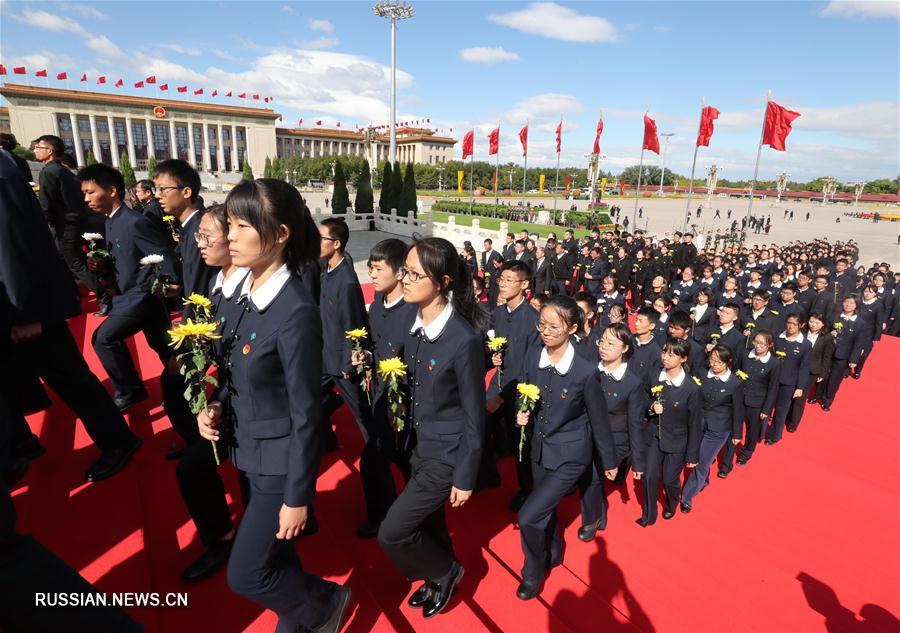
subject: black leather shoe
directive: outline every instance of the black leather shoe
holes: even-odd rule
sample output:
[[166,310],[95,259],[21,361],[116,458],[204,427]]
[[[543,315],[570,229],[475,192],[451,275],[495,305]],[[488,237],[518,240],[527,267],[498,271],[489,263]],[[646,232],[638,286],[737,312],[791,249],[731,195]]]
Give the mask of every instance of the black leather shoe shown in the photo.
[[861,376],[860,372],[852,372],[851,375],[853,379],[857,379],[858,380]]
[[370,520],[368,520],[357,529],[357,537],[363,539],[370,539],[376,537],[381,523]]
[[680,505],[680,509],[682,513],[686,514],[691,512],[692,508],[692,506],[683,502]]
[[776,443],[774,440],[770,439],[766,439],[765,442],[765,444],[770,446],[775,444]]
[[653,524],[649,522],[642,517],[641,517],[637,519],[636,519],[635,523],[642,527],[646,528],[647,527]]
[[205,550],[201,556],[182,571],[181,576],[184,581],[188,583],[195,582],[211,575],[228,562],[234,539],[225,541],[218,541],[210,547]]
[[665,510],[663,513],[663,519],[667,520],[671,519],[675,516],[676,512],[673,510]]
[[787,426],[786,427],[787,432],[791,433],[795,433],[797,429],[797,427]]
[[94,482],[111,477],[121,470],[127,465],[131,458],[143,444],[143,440],[139,437],[135,436],[133,442],[126,447],[113,449],[103,452],[100,457],[86,472],[86,480]]
[[512,497],[509,506],[509,512],[517,513],[521,508],[526,500],[527,500],[528,494],[521,490]]
[[132,405],[145,400],[149,397],[148,392],[143,388],[126,395],[121,395],[114,397],[114,402],[120,411],[124,412]]
[[830,405],[824,404],[822,404],[822,410],[826,412],[830,411]]
[[586,525],[580,527],[577,534],[579,539],[584,542],[589,542],[593,540],[598,530],[600,529],[601,520],[597,520],[596,522]]
[[31,434],[28,438],[16,444],[12,451],[13,455],[29,460],[33,460],[38,458],[45,454],[47,449],[42,445],[37,435]]
[[184,456],[186,448],[177,448],[169,451],[164,454],[164,458],[167,460],[179,460]]
[[431,595],[432,591],[428,582],[424,583],[407,599],[407,605],[413,608],[423,608],[427,602]]
[[748,462],[748,460],[740,459],[739,458],[736,462],[737,465],[742,467],[746,465]]
[[333,612],[325,622],[314,629],[314,633],[337,633],[340,631],[344,616],[350,601],[351,595],[350,587],[342,586],[337,588],[336,602],[336,606]]
[[726,479],[728,476],[730,471],[718,471],[717,475],[719,478]]
[[439,614],[448,604],[458,584],[463,576],[464,569],[458,562],[454,561],[451,570],[446,579],[440,583],[433,583],[434,587],[423,608],[423,614],[425,618],[430,618]]
[[93,313],[93,317],[104,317],[108,315],[111,310],[111,302],[106,302],[101,304],[100,303],[100,308],[97,312]]
[[807,404],[817,404],[819,401],[819,399],[814,397],[812,398],[808,398],[807,400]]
[[517,588],[516,595],[520,600],[529,600],[535,598],[540,594],[542,585],[540,582],[536,583],[530,582],[523,579]]

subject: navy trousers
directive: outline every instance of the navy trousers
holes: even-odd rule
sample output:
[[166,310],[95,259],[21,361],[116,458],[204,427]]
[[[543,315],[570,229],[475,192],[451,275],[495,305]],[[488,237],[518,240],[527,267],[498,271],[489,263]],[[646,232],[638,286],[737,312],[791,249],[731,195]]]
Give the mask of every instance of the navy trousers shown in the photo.
[[655,523],[658,515],[657,502],[661,473],[666,495],[665,511],[674,512],[680,499],[681,487],[681,476],[685,463],[685,455],[684,451],[672,453],[665,452],[660,449],[658,438],[652,438],[647,448],[646,465],[646,470],[643,476],[645,497],[642,517],[648,525]]
[[766,433],[766,439],[776,443],[782,439],[783,433],[793,400],[793,394],[797,387],[793,385],[780,385],[777,393],[774,413],[771,420],[773,422],[768,427]]
[[709,473],[713,462],[726,442],[730,442],[731,431],[716,431],[706,430],[703,435],[700,447],[700,456],[698,464],[688,477],[682,493],[682,502],[688,505],[692,504],[692,499],[709,484]]

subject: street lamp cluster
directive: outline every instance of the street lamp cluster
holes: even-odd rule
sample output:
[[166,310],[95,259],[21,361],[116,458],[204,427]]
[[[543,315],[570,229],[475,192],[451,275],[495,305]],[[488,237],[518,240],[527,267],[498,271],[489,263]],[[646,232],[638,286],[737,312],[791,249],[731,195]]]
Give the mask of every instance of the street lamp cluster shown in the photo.
[[390,19],[391,23],[391,102],[390,135],[389,156],[391,165],[396,163],[396,41],[397,20],[413,18],[414,12],[412,8],[407,2],[400,0],[381,0],[373,6],[373,13],[378,17]]

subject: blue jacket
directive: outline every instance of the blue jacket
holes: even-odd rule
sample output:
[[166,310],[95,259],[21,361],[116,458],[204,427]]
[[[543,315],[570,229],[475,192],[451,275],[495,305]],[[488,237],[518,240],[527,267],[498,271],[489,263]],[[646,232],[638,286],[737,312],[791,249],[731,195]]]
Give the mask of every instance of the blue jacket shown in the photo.
[[[650,446],[654,438],[658,439],[660,450],[667,453],[675,453],[684,452],[686,463],[699,463],[699,453],[702,434],[701,428],[702,410],[700,391],[698,386],[691,376],[686,375],[680,386],[660,381],[658,372],[650,382],[650,388],[662,384],[663,390],[660,396],[663,402],[663,415],[651,414],[645,428],[646,445]],[[635,466],[635,472],[641,472]]]
[[630,453],[633,463],[642,466],[645,462],[645,446],[643,434],[643,421],[649,404],[645,385],[629,366],[620,380],[603,371],[599,371],[600,386],[605,396],[610,424],[617,452],[616,457],[619,463]]
[[775,338],[775,351],[783,353],[779,378],[779,384],[784,385],[790,385],[796,388],[805,389],[809,380],[812,345],[804,338],[800,341],[789,341],[780,335]]
[[761,413],[769,415],[774,405],[780,381],[781,362],[775,354],[775,350],[770,351],[770,358],[764,363],[759,359],[750,357],[753,349],[738,354],[737,367],[748,375],[744,385],[744,402],[747,407],[759,408]]
[[710,377],[707,372],[701,379],[700,392],[703,410],[702,417],[702,429],[717,432],[730,432],[732,436],[738,438],[742,437],[744,418],[744,404],[743,381],[732,372],[727,381],[723,381],[714,376]]
[[[180,258],[183,295],[186,299],[192,293],[204,294],[208,290],[219,269],[207,265],[201,256],[195,236],[203,214],[203,210],[199,210],[181,227],[179,240],[176,251]],[[189,306],[185,306],[183,313],[185,318],[193,316],[193,309]]]
[[503,353],[502,378],[502,388],[500,384],[499,372],[495,373],[489,384],[487,398],[501,395],[506,400],[514,399],[516,395],[516,386],[521,376],[526,355],[531,347],[540,345],[540,336],[536,329],[539,315],[524,298],[522,302],[511,314],[505,305],[497,306],[491,315],[489,328],[494,330],[496,336],[507,338],[507,345]]
[[326,375],[337,376],[355,371],[351,363],[352,341],[346,340],[346,332],[358,328],[368,328],[368,320],[361,288],[350,258],[346,256],[331,272],[324,265],[321,275],[320,306],[321,330],[323,338],[322,355],[323,370]]

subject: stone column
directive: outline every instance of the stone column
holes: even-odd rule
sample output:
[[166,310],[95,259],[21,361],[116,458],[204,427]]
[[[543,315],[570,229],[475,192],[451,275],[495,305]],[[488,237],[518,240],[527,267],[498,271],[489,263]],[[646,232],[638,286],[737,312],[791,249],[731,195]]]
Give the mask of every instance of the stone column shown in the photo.
[[76,159],[77,165],[80,167],[85,165],[85,159],[79,131],[77,117],[75,113],[71,113],[69,114],[72,127],[73,139],[73,143],[75,147]]
[[102,162],[102,158],[103,160],[96,123],[96,116],[92,114],[89,114],[89,118],[91,135],[93,152],[95,158],[98,162]]
[[178,158],[178,154],[177,141],[176,131],[174,119],[170,119],[169,122],[170,150],[170,157],[174,159]]
[[250,131],[248,127],[244,125],[244,139],[245,151],[244,158],[245,162],[250,164],[252,168],[251,152]]
[[196,149],[193,131],[193,123],[189,121],[187,125],[188,144],[189,158],[188,162],[194,167],[196,167],[196,154],[195,149]]
[[217,150],[218,170],[219,172],[223,172],[225,168],[225,158],[223,138],[223,130],[222,125],[217,125],[217,138],[218,146]]
[[113,165],[116,169],[120,168],[119,158],[118,141],[113,118],[112,116],[107,116],[107,120],[110,140],[111,156]]
[[153,142],[152,128],[152,124],[150,118],[145,118],[146,133],[147,139],[147,153],[148,159],[155,156],[155,150]]
[[133,169],[136,169],[136,164],[137,162],[133,136],[132,121],[131,117],[126,117],[125,122],[126,127],[127,149],[129,160]]
[[202,149],[204,169],[207,172],[211,172],[211,160],[209,142],[209,136],[208,132],[209,130],[208,123],[204,121],[202,124],[203,136],[203,140]]
[[240,167],[238,163],[237,138],[237,129],[236,125],[231,125],[231,150],[232,172],[240,172]]

